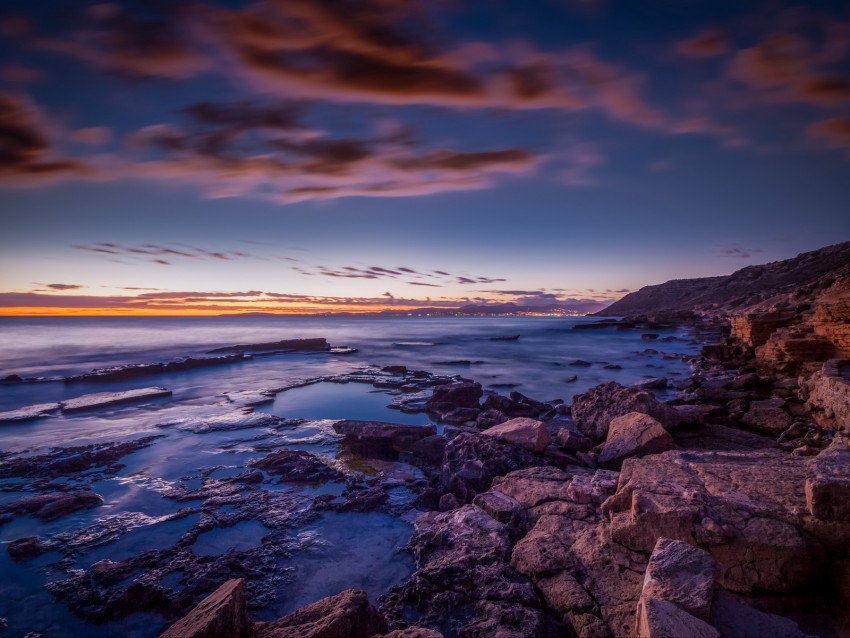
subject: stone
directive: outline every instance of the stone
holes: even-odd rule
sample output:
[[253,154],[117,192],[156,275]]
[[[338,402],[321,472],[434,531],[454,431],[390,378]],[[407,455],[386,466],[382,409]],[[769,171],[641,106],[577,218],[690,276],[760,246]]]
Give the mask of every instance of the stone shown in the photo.
[[425,409],[432,412],[447,413],[458,407],[473,408],[478,408],[480,399],[483,395],[483,390],[480,383],[468,381],[445,384],[435,386],[432,395],[425,404]]
[[637,638],[720,638],[720,633],[713,627],[706,622],[691,615],[674,604],[668,601],[651,598],[643,603],[637,626]]
[[565,450],[571,452],[581,451],[585,452],[591,449],[594,445],[593,440],[586,436],[568,427],[563,427],[557,431],[554,438],[556,444],[561,446]]
[[631,412],[613,419],[610,424],[606,441],[600,448],[598,460],[599,464],[613,464],[630,457],[639,457],[655,454],[677,448],[674,440],[658,421],[647,414],[636,412]]
[[333,424],[334,431],[345,436],[348,441],[357,444],[358,450],[367,452],[372,449],[379,453],[383,450],[405,451],[418,441],[436,435],[436,428],[432,425],[423,426],[389,423],[373,421],[343,420]]
[[745,390],[750,389],[759,384],[762,378],[756,373],[747,373],[736,376],[731,385],[731,390]]
[[404,629],[398,629],[384,635],[382,638],[444,638],[443,634],[435,630],[421,627],[408,627]]
[[662,378],[651,378],[634,383],[632,387],[645,390],[662,390],[667,388],[669,379],[661,377]]
[[530,418],[513,418],[508,421],[490,428],[483,432],[483,436],[490,436],[534,452],[542,452],[551,443],[551,437],[544,423]]
[[172,392],[164,387],[148,387],[119,392],[106,392],[87,394],[73,399],[69,399],[61,402],[63,412],[70,412],[101,408],[129,402],[171,396]]
[[733,595],[719,588],[712,606],[711,623],[720,633],[724,638],[763,638],[767,637],[786,638],[818,638],[815,636],[802,632],[796,623],[784,617],[760,611],[740,601]]
[[198,605],[186,616],[169,627],[159,638],[248,638],[252,635],[253,625],[248,616],[244,590],[244,579],[233,579],[224,583]]
[[44,404],[38,404],[25,407],[14,410],[0,412],[0,423],[9,422],[18,422],[31,420],[48,416],[52,413],[57,411],[61,408],[59,403],[48,403]]
[[206,353],[208,354],[254,352],[262,352],[266,353],[275,352],[313,352],[330,351],[331,347],[325,338],[309,338],[305,339],[299,339],[283,340],[275,342],[236,345],[217,348]]
[[488,411],[496,411],[511,418],[524,417],[535,417],[542,411],[534,405],[518,401],[511,398],[496,394],[488,396],[481,407]]
[[821,520],[850,522],[850,449],[845,438],[836,438],[830,446],[811,461],[814,476],[806,477],[805,489],[807,510],[813,516]]
[[580,432],[596,440],[600,440],[606,437],[611,419],[632,412],[640,412],[651,415],[666,428],[675,427],[679,421],[678,415],[673,408],[656,400],[651,393],[633,388],[626,388],[614,381],[591,388],[588,392],[573,397],[572,412],[573,419]]
[[278,476],[281,482],[320,482],[332,480],[341,480],[345,478],[342,473],[326,464],[318,457],[308,452],[299,450],[281,449],[270,454],[263,458],[251,462],[251,466],[264,470],[269,473]]
[[374,606],[369,603],[366,593],[360,590],[348,589],[334,596],[327,597],[304,607],[274,622],[255,624],[255,638],[371,638],[376,634],[385,634],[388,628],[385,620]]
[[646,569],[641,597],[642,604],[651,599],[658,599],[673,603],[688,613],[705,621],[709,620],[713,594],[715,563],[711,556],[705,551],[683,542],[665,538],[659,538],[651,555]]
[[452,424],[464,424],[471,421],[476,421],[481,411],[476,408],[458,407],[444,414],[442,414],[440,420],[445,423]]
[[29,513],[42,520],[49,521],[83,509],[97,507],[103,503],[103,498],[92,491],[83,490],[76,492],[54,492],[36,495],[19,500],[7,508],[0,508],[0,512],[6,509],[20,513]]
[[515,499],[497,490],[490,490],[476,496],[473,500],[472,504],[480,508],[497,521],[524,532],[527,525],[527,517],[526,512],[521,503]]
[[827,361],[823,366],[810,377],[804,385],[807,396],[806,407],[810,409],[814,418],[821,426],[841,430],[850,431],[850,379],[850,373],[845,376],[845,372],[850,372],[850,361],[836,359]]
[[783,409],[786,403],[782,398],[774,398],[751,402],[747,413],[743,417],[742,421],[753,429],[762,432],[778,435],[785,431],[793,422],[792,416]]

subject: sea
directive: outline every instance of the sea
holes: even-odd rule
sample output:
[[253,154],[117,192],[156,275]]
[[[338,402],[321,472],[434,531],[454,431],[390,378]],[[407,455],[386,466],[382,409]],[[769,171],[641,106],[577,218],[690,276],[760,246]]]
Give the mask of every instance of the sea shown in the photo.
[[[317,380],[376,371],[389,365],[479,381],[487,392],[518,392],[540,401],[565,400],[611,379],[627,386],[652,377],[683,379],[690,375],[689,359],[700,351],[700,339],[683,328],[659,329],[651,341],[635,330],[574,328],[598,319],[586,317],[352,317],[225,316],[219,317],[0,317],[0,379],[16,374],[26,381],[0,383],[0,412],[69,399],[96,392],[115,392],[150,386],[164,386],[172,396],[69,414],[56,413],[24,422],[0,423],[0,506],[12,510],[20,500],[51,489],[91,489],[103,498],[103,504],[48,521],[20,513],[0,518],[0,614],[11,637],[37,631],[47,638],[154,637],[165,627],[166,618],[147,610],[89,622],[69,606],[61,587],[85,578],[97,561],[120,561],[152,549],[183,548],[190,537],[194,555],[274,557],[273,585],[261,587],[264,598],[251,608],[255,620],[271,620],[311,602],[351,587],[366,589],[372,602],[413,573],[413,561],[405,551],[418,510],[411,505],[414,496],[398,490],[396,512],[329,512],[302,516],[314,498],[340,495],[346,484],[332,481],[318,485],[265,482],[252,488],[279,491],[293,508],[272,522],[234,518],[234,503],[222,502],[220,513],[200,496],[191,515],[180,513],[188,504],[169,497],[177,487],[194,489],[237,474],[275,448],[308,450],[347,475],[367,479],[380,475],[416,476],[416,468],[374,463],[345,454],[331,427],[335,420],[356,418],[427,426],[430,417],[388,409],[394,393],[362,383],[333,383]],[[109,382],[64,383],[63,378],[100,368],[208,356],[209,351],[226,346],[318,337],[356,352],[280,353],[214,366]],[[30,479],[3,473],[3,466],[17,459],[70,449],[132,441],[156,435],[152,443],[121,458],[118,471],[95,470],[83,476]],[[270,388],[287,388],[254,410],[290,420],[286,427],[253,426],[211,427],[206,423],[233,423],[232,415],[246,411],[237,398]],[[49,541],[53,549],[30,560],[13,561],[6,548],[10,542],[33,535]],[[158,575],[157,588],[177,593],[190,576],[176,569]],[[137,579],[150,585],[151,574],[137,573],[127,577],[127,588]],[[675,390],[661,391],[659,398],[672,398]]]

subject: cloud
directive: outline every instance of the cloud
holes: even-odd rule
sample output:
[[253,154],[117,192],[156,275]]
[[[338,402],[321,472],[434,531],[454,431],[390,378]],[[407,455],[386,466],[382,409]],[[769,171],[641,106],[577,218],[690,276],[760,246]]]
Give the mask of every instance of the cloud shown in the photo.
[[736,245],[731,245],[729,246],[719,246],[718,249],[723,256],[735,258],[749,258],[764,251],[760,248],[746,248]]
[[[192,77],[207,69],[212,61],[199,49],[186,31],[186,22],[172,11],[160,16],[139,17],[124,11],[116,4],[97,5],[88,12],[85,26],[72,33],[69,39],[41,37],[33,43],[40,49],[69,56],[106,71],[133,78],[145,78],[156,77],[180,80]],[[105,6],[110,10],[97,10]]]
[[59,156],[52,142],[45,116],[27,96],[5,92],[0,92],[0,183],[7,185],[30,185],[73,175],[82,176],[91,175],[91,169],[81,162]]
[[692,37],[679,41],[675,46],[675,50],[680,54],[693,57],[713,57],[722,55],[726,53],[730,50],[730,43],[727,35],[723,30],[717,29],[706,29]]
[[0,66],[0,79],[9,83],[24,84],[34,84],[43,80],[44,76],[42,72],[29,66],[8,63]]
[[211,260],[228,261],[238,259],[253,258],[253,255],[240,251],[215,251],[181,243],[166,245],[147,244],[131,246],[123,245],[110,242],[103,242],[87,245],[73,245],[74,248],[95,254],[143,260],[162,265],[171,265],[173,261],[168,261],[165,257],[170,259]]
[[807,132],[810,137],[823,141],[829,148],[850,149],[850,118],[845,117],[843,118],[833,118],[819,121],[814,123],[808,127]]
[[[818,51],[801,34],[790,32],[772,34],[753,47],[741,50],[735,55],[729,70],[730,77],[764,93],[772,101],[806,102],[828,106],[850,101],[850,75],[822,69],[823,65],[832,61],[836,54],[827,47]],[[833,43],[833,50],[838,47]]]
[[412,276],[416,278],[443,278],[442,285],[434,282],[424,282],[406,281],[411,285],[434,287],[442,287],[446,284],[453,283],[461,285],[500,282],[507,281],[502,278],[494,278],[483,276],[465,276],[453,275],[444,271],[432,271],[432,273],[420,273],[411,268],[403,267],[392,268],[380,266],[371,266],[366,268],[351,266],[346,266],[335,268],[323,265],[319,265],[312,268],[305,266],[292,266],[293,270],[303,275],[348,279],[387,280],[398,280],[403,276],[405,280]]
[[562,155],[568,165],[560,174],[561,180],[565,185],[575,187],[596,185],[597,180],[593,173],[593,169],[603,164],[605,159],[596,143],[582,142],[574,145]]
[[52,284],[39,284],[44,285],[48,288],[59,291],[72,290],[79,289],[83,287],[82,285],[74,284],[50,283]]
[[74,141],[84,144],[96,146],[105,144],[109,142],[111,138],[111,130],[107,127],[92,127],[74,130],[69,137]]

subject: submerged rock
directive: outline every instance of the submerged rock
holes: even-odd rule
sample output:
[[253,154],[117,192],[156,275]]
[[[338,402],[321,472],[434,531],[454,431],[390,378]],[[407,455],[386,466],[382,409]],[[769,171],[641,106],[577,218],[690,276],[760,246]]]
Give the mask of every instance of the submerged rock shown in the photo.
[[28,497],[15,502],[10,505],[0,508],[0,512],[10,512],[31,514],[42,520],[49,521],[83,509],[97,507],[103,503],[103,498],[94,492],[87,490],[72,492],[51,492]]
[[433,425],[419,426],[374,421],[344,420],[333,424],[334,431],[346,437],[349,442],[356,443],[358,448],[368,452],[370,448],[378,452],[387,451],[403,452],[411,449],[416,442],[436,434],[436,429]]
[[142,400],[171,396],[172,392],[164,387],[149,387],[117,392],[107,392],[87,394],[73,399],[62,401],[61,405],[63,412],[69,412],[94,409],[120,404]]
[[0,423],[9,422],[17,422],[31,420],[47,416],[59,410],[61,406],[59,403],[47,403],[45,404],[39,404],[28,406],[14,410],[0,412]]
[[283,340],[275,342],[268,342],[252,344],[244,344],[221,347],[208,351],[208,354],[229,353],[258,352],[266,353],[281,352],[315,352],[330,351],[331,347],[325,338],[310,338],[306,339],[299,339]]
[[279,477],[279,482],[322,482],[332,480],[342,480],[346,477],[339,471],[326,464],[318,457],[308,452],[298,450],[282,449],[272,453],[265,457],[251,462],[252,466],[266,471]]

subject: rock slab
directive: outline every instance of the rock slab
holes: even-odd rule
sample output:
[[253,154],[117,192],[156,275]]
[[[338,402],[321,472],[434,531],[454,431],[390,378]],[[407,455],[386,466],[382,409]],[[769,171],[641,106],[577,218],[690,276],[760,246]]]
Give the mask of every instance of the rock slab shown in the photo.
[[224,583],[214,592],[206,598],[186,616],[169,627],[159,638],[250,638],[253,627],[247,613],[243,579],[233,579]]

